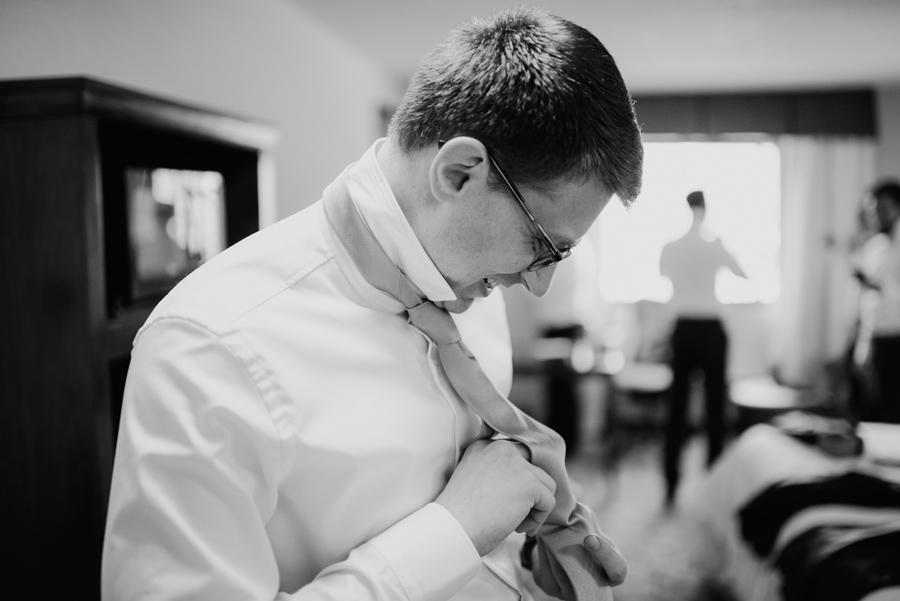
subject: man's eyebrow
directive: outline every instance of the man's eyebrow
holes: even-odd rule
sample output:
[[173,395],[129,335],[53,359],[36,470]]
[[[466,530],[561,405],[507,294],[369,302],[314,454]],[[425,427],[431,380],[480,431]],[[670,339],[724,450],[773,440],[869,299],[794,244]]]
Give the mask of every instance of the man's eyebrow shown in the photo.
[[[539,235],[535,233],[532,237],[535,249],[541,255],[551,254],[551,250],[547,246]],[[557,242],[554,238],[554,243],[559,250],[562,251],[569,249],[574,249],[581,241],[581,239],[573,241],[566,239],[562,242]],[[548,233],[552,240],[554,237],[548,231]]]
[[547,231],[548,234],[554,242],[558,248],[562,249],[567,248],[572,248],[576,246],[580,243],[583,238],[579,238],[574,240],[566,236],[561,236],[558,238],[551,233],[553,232]]

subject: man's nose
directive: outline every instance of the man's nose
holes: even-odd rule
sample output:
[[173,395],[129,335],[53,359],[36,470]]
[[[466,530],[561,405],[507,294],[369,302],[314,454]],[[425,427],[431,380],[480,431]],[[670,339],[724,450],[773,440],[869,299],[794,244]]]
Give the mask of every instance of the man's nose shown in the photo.
[[522,272],[521,276],[523,284],[530,293],[537,297],[542,297],[548,292],[556,269],[556,264],[555,264],[536,271],[526,271]]

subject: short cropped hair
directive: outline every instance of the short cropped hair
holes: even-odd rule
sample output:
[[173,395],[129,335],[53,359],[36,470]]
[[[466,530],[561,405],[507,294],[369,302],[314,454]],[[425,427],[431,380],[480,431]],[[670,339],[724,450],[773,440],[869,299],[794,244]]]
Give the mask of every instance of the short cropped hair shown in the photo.
[[900,206],[900,181],[892,179],[887,180],[882,180],[872,188],[872,195],[875,199],[888,198],[892,200],[894,204]]
[[638,196],[641,185],[643,150],[640,128],[635,117],[633,102],[612,56],[594,34],[567,20],[539,10],[519,9],[505,11],[488,20],[475,19],[449,35],[448,39],[424,59],[412,79],[390,125],[389,134],[407,154],[461,134],[482,141],[513,181],[536,185],[559,179],[596,179],[627,206]]

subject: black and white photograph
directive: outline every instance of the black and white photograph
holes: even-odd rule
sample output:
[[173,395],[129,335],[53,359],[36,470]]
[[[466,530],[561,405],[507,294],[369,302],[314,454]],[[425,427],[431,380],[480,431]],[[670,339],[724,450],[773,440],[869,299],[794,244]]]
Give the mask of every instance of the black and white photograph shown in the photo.
[[0,505],[5,595],[110,601],[900,601],[900,0],[0,0]]

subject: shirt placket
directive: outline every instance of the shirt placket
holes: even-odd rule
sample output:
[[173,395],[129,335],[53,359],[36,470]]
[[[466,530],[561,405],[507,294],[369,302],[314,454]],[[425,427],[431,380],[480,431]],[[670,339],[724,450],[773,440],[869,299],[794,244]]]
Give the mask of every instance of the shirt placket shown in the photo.
[[450,383],[440,363],[437,346],[425,333],[410,322],[408,326],[424,337],[427,343],[427,357],[431,374],[449,409],[453,418],[454,463],[458,463],[464,450],[477,436],[482,424],[481,420],[458,395]]

